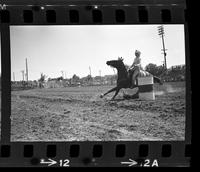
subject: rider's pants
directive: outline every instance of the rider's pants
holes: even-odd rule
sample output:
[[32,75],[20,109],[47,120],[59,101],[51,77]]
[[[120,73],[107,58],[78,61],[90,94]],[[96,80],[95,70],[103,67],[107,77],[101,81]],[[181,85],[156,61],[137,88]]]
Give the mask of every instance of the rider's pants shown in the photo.
[[131,85],[135,85],[136,83],[136,77],[139,73],[139,69],[140,68],[136,67],[131,71],[132,76],[131,79]]

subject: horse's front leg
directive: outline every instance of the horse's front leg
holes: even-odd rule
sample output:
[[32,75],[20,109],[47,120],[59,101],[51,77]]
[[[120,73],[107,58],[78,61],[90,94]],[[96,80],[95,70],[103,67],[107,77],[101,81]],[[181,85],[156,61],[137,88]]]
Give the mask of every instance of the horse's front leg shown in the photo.
[[106,95],[116,90],[118,88],[116,87],[113,88],[109,90],[109,91],[105,93],[100,95],[100,98],[102,98]]
[[116,91],[114,96],[113,96],[111,100],[115,100],[114,99],[117,95],[119,93],[120,89],[118,88]]

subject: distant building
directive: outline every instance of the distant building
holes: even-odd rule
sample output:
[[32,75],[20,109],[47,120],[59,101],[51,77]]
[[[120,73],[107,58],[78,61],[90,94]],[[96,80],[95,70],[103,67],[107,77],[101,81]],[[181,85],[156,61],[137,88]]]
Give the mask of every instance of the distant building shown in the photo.
[[116,84],[117,80],[116,81],[117,76],[115,75],[105,75],[103,78],[103,82],[107,85],[111,85]]

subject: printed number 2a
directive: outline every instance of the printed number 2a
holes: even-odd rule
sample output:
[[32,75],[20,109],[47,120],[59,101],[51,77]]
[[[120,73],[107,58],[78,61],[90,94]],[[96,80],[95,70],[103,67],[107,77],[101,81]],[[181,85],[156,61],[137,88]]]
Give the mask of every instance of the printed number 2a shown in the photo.
[[142,166],[147,167],[154,167],[154,166],[158,167],[158,161],[156,159],[151,163],[153,164],[150,164],[150,160],[148,159],[146,159],[144,165]]
[[158,167],[158,161],[155,159],[152,164],[151,166],[153,167],[154,166]]
[[60,160],[60,166],[67,167],[69,167],[69,162],[71,162],[67,159],[63,160]]

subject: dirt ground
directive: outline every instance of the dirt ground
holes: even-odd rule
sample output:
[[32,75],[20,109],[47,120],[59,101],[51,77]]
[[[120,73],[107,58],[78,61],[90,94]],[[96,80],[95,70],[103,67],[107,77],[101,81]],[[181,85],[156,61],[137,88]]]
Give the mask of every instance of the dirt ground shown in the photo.
[[101,99],[99,96],[114,86],[73,87],[63,88],[39,89],[20,91],[12,91],[11,104],[11,141],[123,141],[162,140],[184,140],[185,134],[185,82],[175,82],[173,83],[165,83],[161,86],[155,84],[154,86],[156,97],[156,101],[143,101],[138,99],[132,100],[125,100],[124,101],[121,90],[115,101],[110,101],[113,93]]

